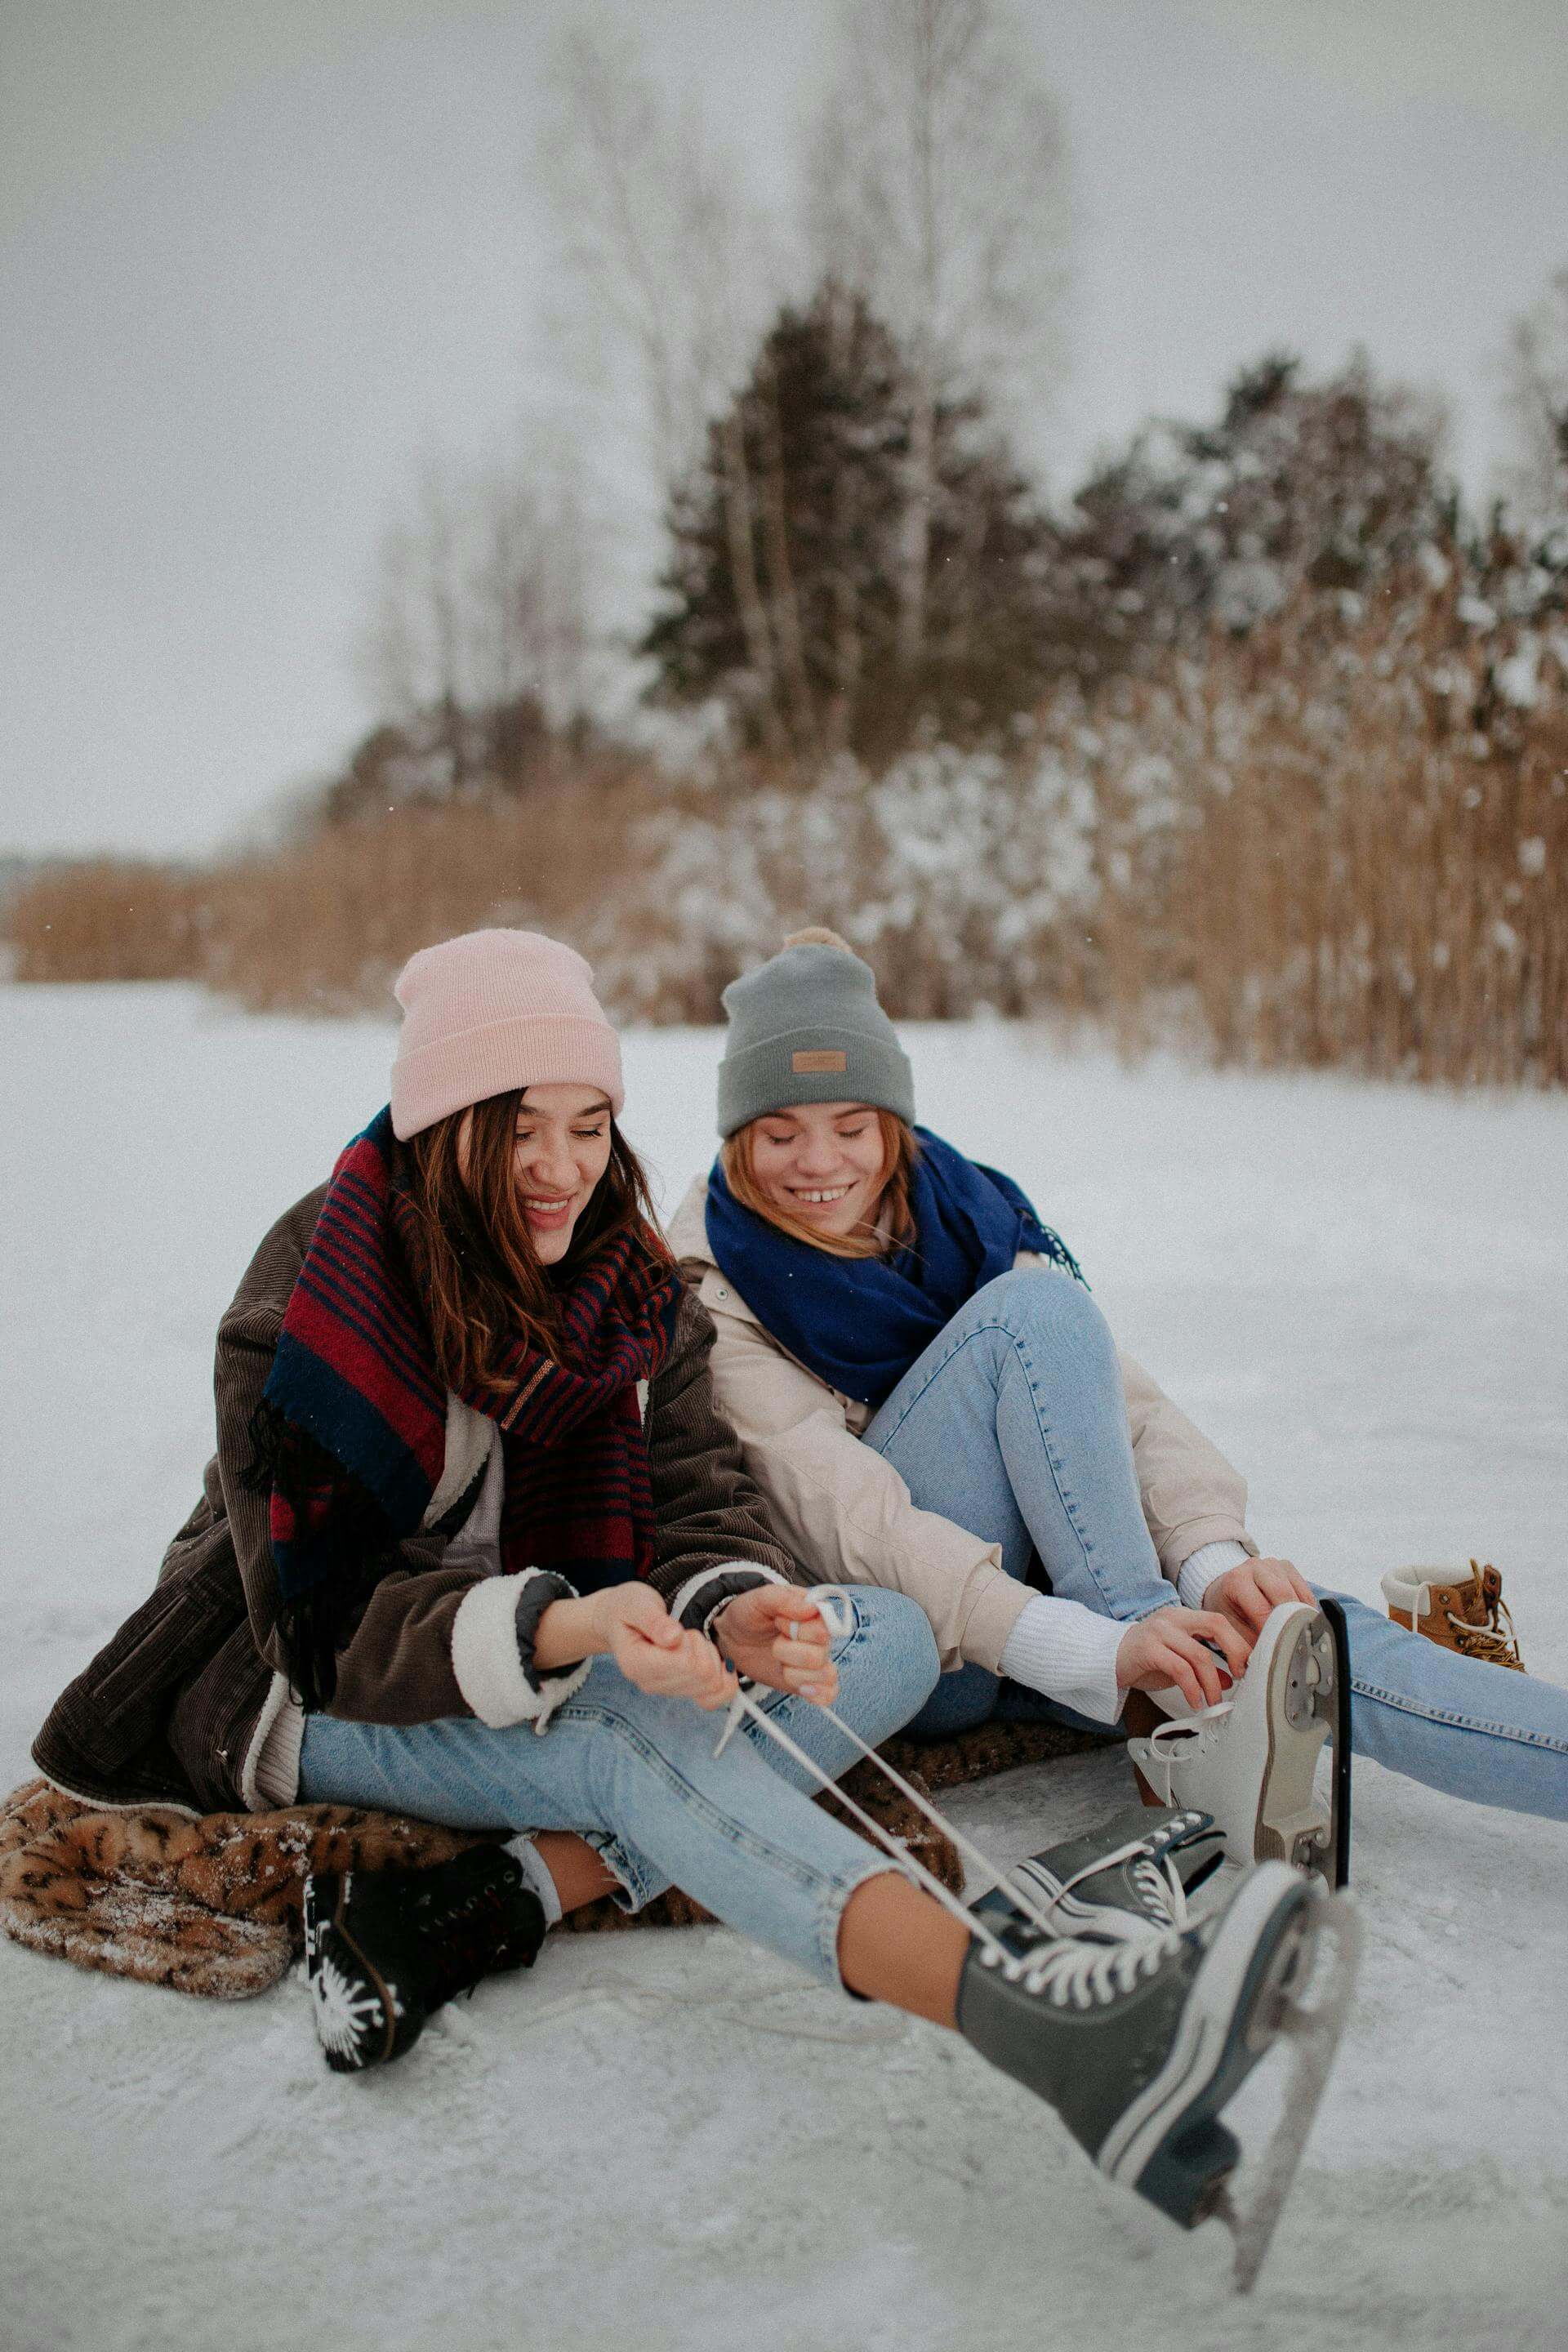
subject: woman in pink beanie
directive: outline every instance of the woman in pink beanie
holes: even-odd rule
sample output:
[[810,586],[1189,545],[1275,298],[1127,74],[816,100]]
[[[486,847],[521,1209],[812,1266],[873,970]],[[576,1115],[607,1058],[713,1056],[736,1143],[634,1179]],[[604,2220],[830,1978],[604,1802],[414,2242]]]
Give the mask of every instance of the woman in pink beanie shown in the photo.
[[[218,1331],[217,1447],[200,1503],[163,1560],[158,1590],[54,1706],[34,1752],[55,1784],[89,1801],[251,1810],[334,1801],[414,1815],[494,1838],[433,1871],[311,1878],[306,1889],[308,1964],[319,2032],[331,2064],[351,2072],[402,2055],[434,2009],[484,1975],[528,1962],[562,1911],[606,1893],[632,1911],[676,1882],[721,1915],[837,1979],[839,1917],[887,1862],[820,1811],[744,1738],[715,1759],[710,1710],[746,1675],[797,1746],[837,1776],[855,1753],[812,1701],[835,1697],[860,1738],[884,1739],[930,1695],[937,1657],[924,1617],[899,1596],[857,1598],[852,1632],[836,1641],[769,1525],[709,1385],[710,1318],[684,1288],[653,1219],[645,1173],[615,1122],[625,1097],[618,1045],[579,954],[540,933],[490,929],[414,955],[395,989],[404,1014],[389,1103],[343,1150],[332,1173],[267,1234]],[[952,1926],[932,1904],[939,1952]]]

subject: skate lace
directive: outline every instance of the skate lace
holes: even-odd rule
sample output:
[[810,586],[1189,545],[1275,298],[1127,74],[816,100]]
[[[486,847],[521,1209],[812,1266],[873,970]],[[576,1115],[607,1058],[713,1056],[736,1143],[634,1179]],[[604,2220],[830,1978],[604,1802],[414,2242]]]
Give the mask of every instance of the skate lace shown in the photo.
[[1000,1967],[1006,1979],[1032,1996],[1047,1998],[1057,2007],[1074,2007],[1081,2011],[1108,2005],[1134,1990],[1141,1977],[1153,1975],[1163,1963],[1181,1949],[1181,1934],[1168,1931],[1103,1946],[1074,1941],[1058,1941],[1030,1948],[1000,1963],[989,1950],[981,1953],[982,1966]]
[[1133,1883],[1162,1925],[1178,1929],[1187,1925],[1188,1915],[1185,1890],[1179,1874],[1168,1857],[1160,1860],[1145,1857],[1132,1864],[1131,1874]]
[[1189,1919],[1184,1888],[1170,1856],[1154,1857],[1147,1852],[1145,1841],[1136,1838],[1105,1854],[1094,1857],[1065,1880],[1045,1906],[1047,1919],[1070,1893],[1087,1880],[1126,1862],[1131,1864],[1130,1874],[1137,1890],[1154,1915],[1148,1927],[1151,1934],[1184,1927]]
[[1184,1736],[1224,1719],[1233,1710],[1234,1700],[1226,1699],[1197,1710],[1187,1716],[1165,1720],[1154,1727],[1148,1736],[1147,1746],[1151,1753],[1164,1758],[1168,1751],[1179,1752]]
[[[1016,1969],[1018,1958],[993,1928],[929,1870],[905,1842],[866,1811],[832,1776],[762,1709],[743,1681],[738,1685],[714,1753],[720,1756],[742,1720],[749,1718],[846,1811],[892,1861],[966,1928],[989,1965]],[[979,1872],[987,1884],[1000,1887],[1040,1937],[1054,1942],[1061,1934],[1030,1895],[1012,1883],[913,1785],[828,1706],[816,1709],[863,1758],[869,1759],[922,1815],[947,1836],[965,1862]],[[853,1628],[852,1603],[839,1587],[819,1587],[813,1597],[832,1637],[845,1639]]]

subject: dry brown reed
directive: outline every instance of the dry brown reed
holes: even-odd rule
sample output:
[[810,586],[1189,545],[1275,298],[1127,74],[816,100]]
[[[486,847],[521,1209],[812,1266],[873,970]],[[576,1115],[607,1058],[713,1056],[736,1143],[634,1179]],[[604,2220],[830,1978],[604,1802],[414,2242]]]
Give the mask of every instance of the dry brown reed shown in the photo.
[[[960,1013],[983,1002],[1010,1013],[1089,1008],[1128,1049],[1147,1043],[1172,1002],[1194,1005],[1216,1058],[1260,1066],[1331,1066],[1455,1083],[1568,1085],[1568,634],[1476,618],[1452,585],[1404,582],[1366,616],[1305,596],[1265,626],[1082,704],[1059,703],[1013,764],[915,758],[876,783],[842,766],[817,778],[750,766],[679,783],[624,763],[552,778],[518,800],[407,806],[201,874],[101,861],[49,876],[19,896],[8,926],[23,980],[199,977],[256,1008],[336,1010],[384,1002],[392,975],[419,945],[486,922],[536,924],[573,939],[594,957],[616,1013],[656,1022],[715,1018],[721,985],[802,919],[831,920],[871,955],[890,1009],[905,1017]],[[1081,880],[1062,882],[1061,845],[1076,825]]]
[[216,877],[179,867],[103,857],[53,868],[18,893],[5,926],[12,947],[16,977],[26,982],[157,980],[199,977],[205,974]]
[[[1348,632],[1307,603],[1164,683],[1131,693],[1121,720],[1132,754],[1110,760],[1099,797],[1106,823],[1131,838],[1129,778],[1158,758],[1174,781],[1169,823],[1149,826],[1106,879],[1100,917],[1114,996],[1138,1006],[1152,978],[1191,987],[1218,1059],[1264,1066],[1350,1066],[1373,1075],[1493,1084],[1568,1085],[1568,642],[1483,635],[1456,614],[1452,593],[1407,593]],[[1142,959],[1126,938],[1130,928],[1144,934]]]

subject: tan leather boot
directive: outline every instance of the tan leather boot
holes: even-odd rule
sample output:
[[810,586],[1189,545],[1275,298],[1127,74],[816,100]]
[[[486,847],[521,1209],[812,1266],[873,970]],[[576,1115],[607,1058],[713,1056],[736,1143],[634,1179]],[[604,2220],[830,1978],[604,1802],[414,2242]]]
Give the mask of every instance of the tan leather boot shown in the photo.
[[1501,1576],[1497,1568],[1470,1560],[1468,1575],[1448,1567],[1408,1567],[1386,1574],[1381,1581],[1392,1620],[1462,1655],[1525,1673],[1510,1612],[1501,1599]]

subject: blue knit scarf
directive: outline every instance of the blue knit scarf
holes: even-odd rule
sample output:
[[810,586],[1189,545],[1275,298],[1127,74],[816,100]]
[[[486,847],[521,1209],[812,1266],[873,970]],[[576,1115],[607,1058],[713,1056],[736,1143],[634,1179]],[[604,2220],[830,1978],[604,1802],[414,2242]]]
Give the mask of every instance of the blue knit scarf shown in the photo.
[[973,1162],[930,1131],[916,1128],[919,1150],[910,1187],[915,1240],[885,1259],[844,1259],[794,1238],[736,1202],[716,1160],[708,1185],[705,1228],[716,1262],[759,1320],[787,1351],[838,1391],[874,1408],[882,1403],[917,1359],[980,1287],[1010,1269],[1021,1249],[1048,1259],[1081,1282],[1082,1271],[1058,1235],[1040,1223],[1028,1198],[1008,1176]]

